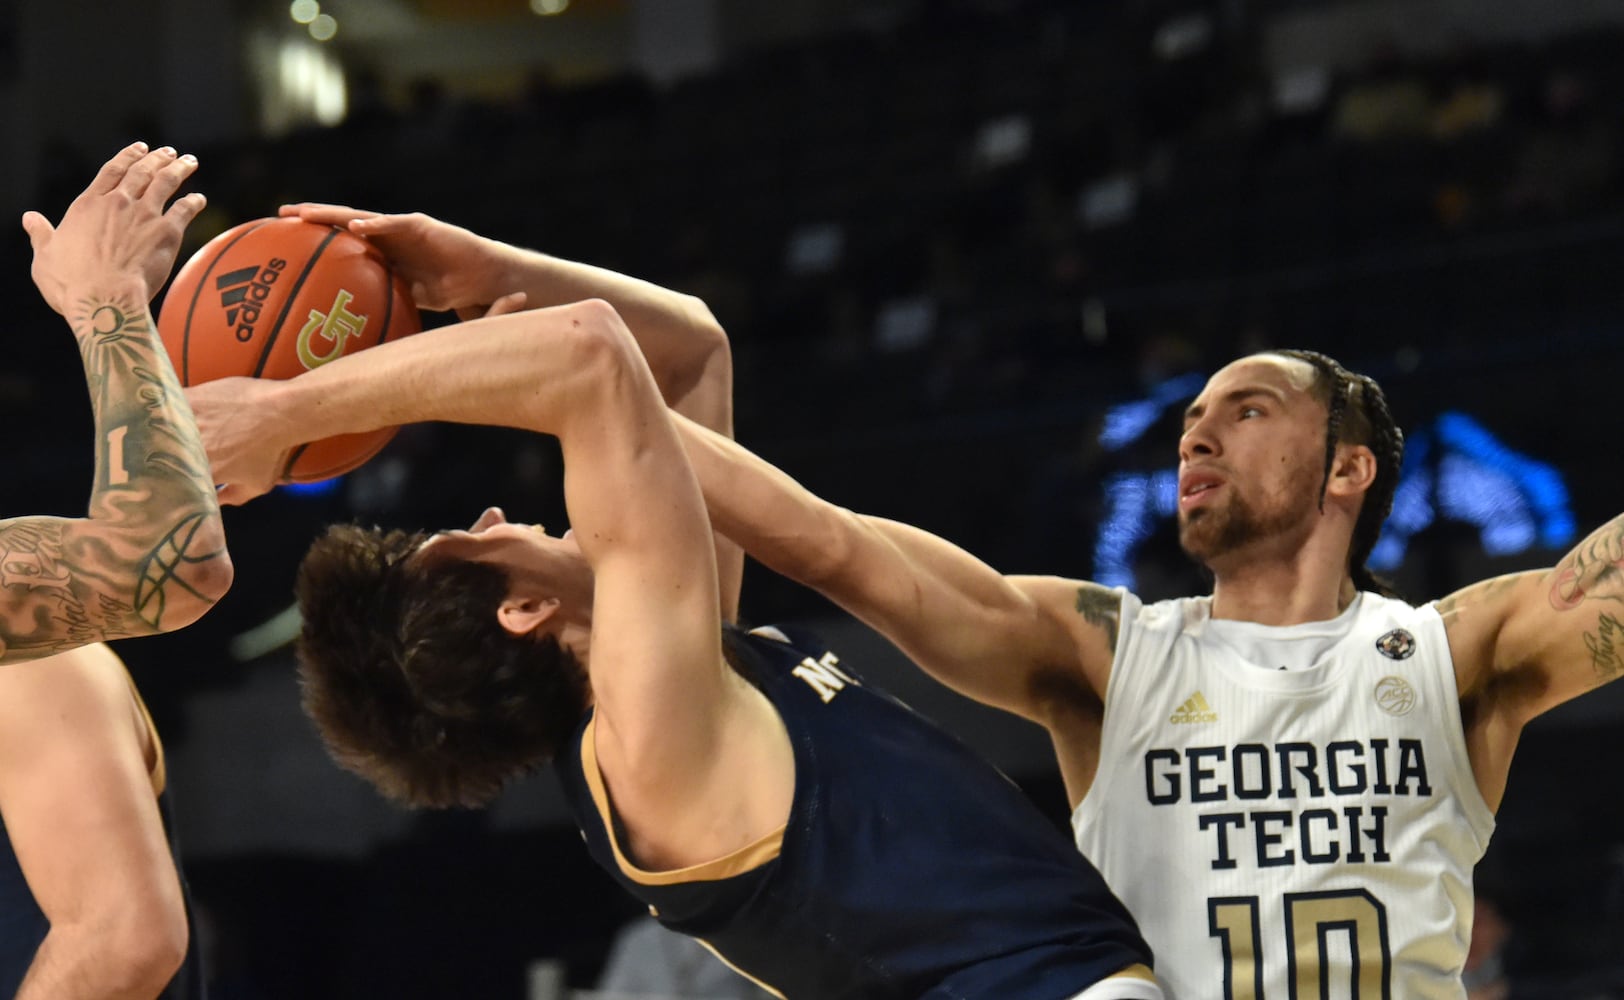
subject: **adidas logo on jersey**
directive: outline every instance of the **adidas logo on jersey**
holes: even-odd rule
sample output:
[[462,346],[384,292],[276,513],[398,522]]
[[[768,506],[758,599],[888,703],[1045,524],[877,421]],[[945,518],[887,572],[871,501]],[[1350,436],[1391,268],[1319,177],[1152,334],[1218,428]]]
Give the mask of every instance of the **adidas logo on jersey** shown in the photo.
[[1217,713],[1213,711],[1202,693],[1198,690],[1171,715],[1169,721],[1173,724],[1196,724],[1216,722],[1218,718]]

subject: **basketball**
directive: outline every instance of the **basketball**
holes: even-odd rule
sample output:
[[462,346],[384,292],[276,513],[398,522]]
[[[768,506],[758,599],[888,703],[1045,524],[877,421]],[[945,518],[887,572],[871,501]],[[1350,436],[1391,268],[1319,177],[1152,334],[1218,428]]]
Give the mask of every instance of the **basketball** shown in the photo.
[[[230,376],[287,379],[346,355],[420,331],[421,320],[405,281],[393,274],[383,256],[365,240],[339,228],[285,217],[247,221],[217,236],[196,252],[176,273],[165,296],[158,320],[160,334],[183,386]],[[285,482],[314,482],[350,471],[374,456],[395,435],[396,427],[338,436],[296,447],[281,475]]]

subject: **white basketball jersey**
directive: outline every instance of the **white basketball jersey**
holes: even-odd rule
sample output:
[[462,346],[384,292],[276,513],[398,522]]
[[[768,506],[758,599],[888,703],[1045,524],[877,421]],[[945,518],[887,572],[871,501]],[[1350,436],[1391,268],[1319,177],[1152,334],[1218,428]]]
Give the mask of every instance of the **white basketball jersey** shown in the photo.
[[1363,592],[1338,619],[1288,628],[1211,619],[1209,597],[1145,604],[1124,592],[1118,647],[1106,694],[1100,770],[1072,819],[1077,842],[1138,921],[1172,1000],[1462,1000],[1461,976],[1471,931],[1473,869],[1486,848],[1495,823],[1470,771],[1446,631],[1437,612]]

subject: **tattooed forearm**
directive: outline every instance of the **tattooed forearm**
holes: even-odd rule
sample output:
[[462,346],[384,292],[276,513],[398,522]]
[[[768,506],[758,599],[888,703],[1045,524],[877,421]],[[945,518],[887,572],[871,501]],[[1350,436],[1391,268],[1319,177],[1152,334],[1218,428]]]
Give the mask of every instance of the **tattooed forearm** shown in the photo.
[[1597,675],[1604,680],[1610,680],[1617,676],[1624,667],[1624,651],[1619,648],[1619,642],[1624,639],[1624,627],[1616,616],[1602,613],[1599,617],[1595,632],[1586,632],[1583,637]]
[[1549,594],[1550,603],[1557,611],[1570,611],[1588,600],[1603,600],[1624,603],[1624,515],[1595,531],[1570,552],[1557,566]]
[[226,591],[231,576],[209,464],[183,393],[155,331],[145,300],[131,296],[78,302],[70,317],[84,362],[96,424],[96,471],[87,518],[29,517],[0,522],[0,657],[15,659],[43,656],[98,640],[150,634],[179,626],[197,617]]
[[1121,601],[1118,595],[1102,588],[1083,586],[1078,589],[1075,608],[1087,622],[1105,631],[1110,649],[1114,654],[1117,646]]

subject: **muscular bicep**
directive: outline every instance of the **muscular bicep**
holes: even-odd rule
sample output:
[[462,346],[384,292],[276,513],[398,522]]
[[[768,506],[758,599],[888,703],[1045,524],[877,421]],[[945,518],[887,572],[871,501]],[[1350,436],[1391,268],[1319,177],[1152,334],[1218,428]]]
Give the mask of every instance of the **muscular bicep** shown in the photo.
[[894,642],[923,669],[965,695],[1040,722],[1048,721],[1055,695],[1078,684],[1091,685],[1092,673],[1109,668],[1109,651],[1114,643],[1116,614],[1111,591],[1053,577],[1007,577],[963,549],[922,529],[881,518],[848,515],[856,520],[849,557],[820,589]]
[[1495,700],[1518,724],[1624,674],[1624,520],[1621,516],[1590,535],[1550,569],[1507,575],[1469,587],[1439,602],[1438,609],[1445,619],[1463,696],[1495,688]]
[[194,620],[219,596],[218,573],[230,571],[216,522],[201,512],[177,513],[161,531],[130,532],[85,518],[27,517],[0,520],[0,658],[11,661],[47,656],[96,641],[157,633]]
[[182,907],[179,886],[132,714],[134,710],[120,676],[112,681],[66,656],[9,667],[0,678],[0,815],[31,891],[47,918],[54,924],[94,924],[121,909],[141,906],[151,920],[172,918]]

